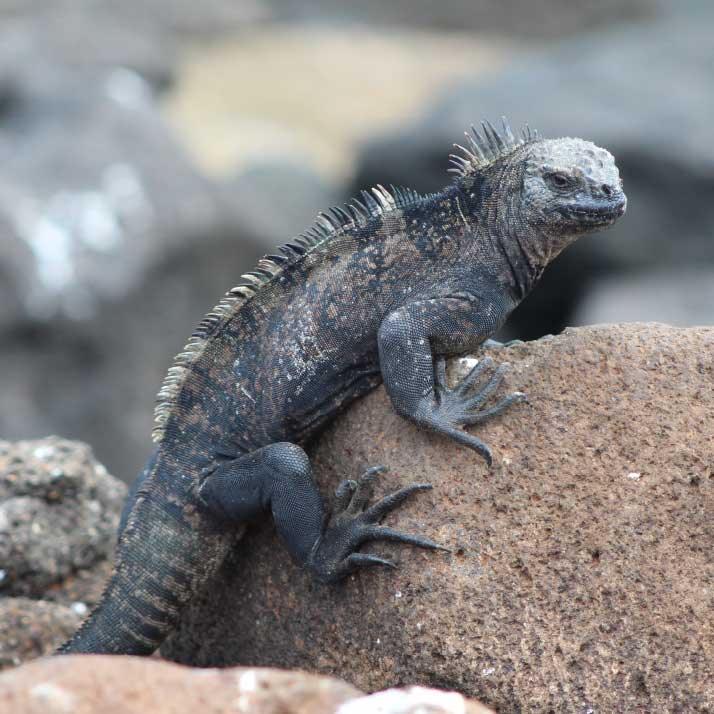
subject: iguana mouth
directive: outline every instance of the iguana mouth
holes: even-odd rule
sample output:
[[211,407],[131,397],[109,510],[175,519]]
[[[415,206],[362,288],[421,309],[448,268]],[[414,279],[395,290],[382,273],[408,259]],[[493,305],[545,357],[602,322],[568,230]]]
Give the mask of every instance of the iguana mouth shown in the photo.
[[558,209],[561,214],[566,217],[591,226],[608,225],[613,223],[625,213],[626,207],[626,200],[623,198],[615,202],[608,202],[607,204],[585,203],[563,206]]

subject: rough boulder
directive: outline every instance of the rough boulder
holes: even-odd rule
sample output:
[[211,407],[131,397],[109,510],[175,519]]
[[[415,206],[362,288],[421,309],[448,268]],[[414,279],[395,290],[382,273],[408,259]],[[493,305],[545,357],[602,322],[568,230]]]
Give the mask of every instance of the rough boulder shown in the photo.
[[[473,695],[499,711],[701,711],[714,708],[713,550],[714,546],[714,327],[678,329],[653,323],[571,329],[558,336],[489,351],[496,360],[513,363],[505,389],[525,391],[531,400],[478,430],[495,454],[492,470],[475,454],[396,417],[382,388],[359,402],[333,424],[312,449],[317,476],[324,493],[332,492],[339,480],[380,462],[393,468],[378,487],[382,493],[414,481],[430,481],[435,488],[388,518],[389,525],[427,535],[452,548],[451,555],[377,543],[368,550],[398,560],[399,570],[362,572],[337,586],[320,585],[292,564],[269,523],[249,533],[216,579],[196,601],[162,652],[174,660],[201,665],[252,664],[306,669],[340,676],[367,692],[413,682]],[[455,360],[452,370],[466,368]]]

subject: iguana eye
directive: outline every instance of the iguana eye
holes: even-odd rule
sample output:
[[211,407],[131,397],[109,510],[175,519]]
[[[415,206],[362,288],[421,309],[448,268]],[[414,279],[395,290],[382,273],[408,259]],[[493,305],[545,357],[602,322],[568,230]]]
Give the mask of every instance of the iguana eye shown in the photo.
[[570,186],[571,182],[570,178],[565,174],[561,172],[554,172],[547,176],[548,181],[556,188],[561,190],[566,188]]

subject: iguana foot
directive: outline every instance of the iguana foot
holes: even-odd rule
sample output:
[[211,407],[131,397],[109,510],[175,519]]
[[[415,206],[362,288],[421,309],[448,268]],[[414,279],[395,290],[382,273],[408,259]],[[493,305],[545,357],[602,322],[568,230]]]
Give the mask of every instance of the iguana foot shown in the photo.
[[432,489],[431,484],[417,483],[404,487],[368,507],[368,503],[371,498],[374,482],[378,476],[388,471],[383,465],[369,468],[357,481],[349,480],[341,482],[336,491],[333,522],[324,532],[314,547],[307,564],[319,579],[325,581],[335,581],[361,568],[377,565],[397,567],[392,561],[367,553],[355,552],[363,543],[380,540],[405,543],[427,549],[449,550],[430,540],[378,525],[384,516],[398,507],[414,493]]
[[411,484],[369,506],[374,480],[388,469],[381,467],[370,468],[356,481],[343,481],[337,489],[333,524],[326,528],[323,502],[313,480],[308,456],[301,447],[287,441],[262,447],[232,460],[220,458],[217,464],[206,469],[198,485],[198,495],[202,504],[222,528],[243,524],[267,511],[271,512],[278,532],[295,561],[311,570],[320,580],[334,581],[361,567],[378,564],[392,566],[391,562],[373,555],[354,552],[365,542],[383,540],[407,543],[420,547],[446,550],[432,541],[377,525],[384,516],[402,504],[411,494],[432,488],[430,484]]
[[479,424],[499,414],[510,406],[526,400],[526,395],[520,392],[515,392],[503,398],[492,407],[480,410],[478,409],[500,385],[510,365],[506,363],[499,365],[488,381],[472,393],[474,386],[483,373],[494,366],[494,360],[484,356],[454,388],[449,388],[446,378],[446,358],[438,357],[435,363],[435,401],[425,407],[419,417],[420,422],[479,452],[490,466],[492,462],[492,456],[489,448],[481,440],[458,427]]

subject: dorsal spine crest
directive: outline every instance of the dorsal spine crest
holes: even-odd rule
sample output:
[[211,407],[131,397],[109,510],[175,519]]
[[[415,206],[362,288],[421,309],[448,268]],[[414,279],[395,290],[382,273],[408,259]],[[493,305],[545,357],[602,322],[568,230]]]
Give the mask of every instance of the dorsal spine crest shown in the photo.
[[491,122],[486,120],[481,122],[481,132],[472,125],[470,131],[465,132],[466,146],[459,144],[453,144],[460,153],[450,154],[449,159],[451,167],[447,170],[458,178],[472,176],[498,160],[510,154],[519,147],[538,139],[538,132],[532,129],[526,124],[522,130],[520,139],[515,137],[505,117],[502,117],[502,132],[498,131]]

